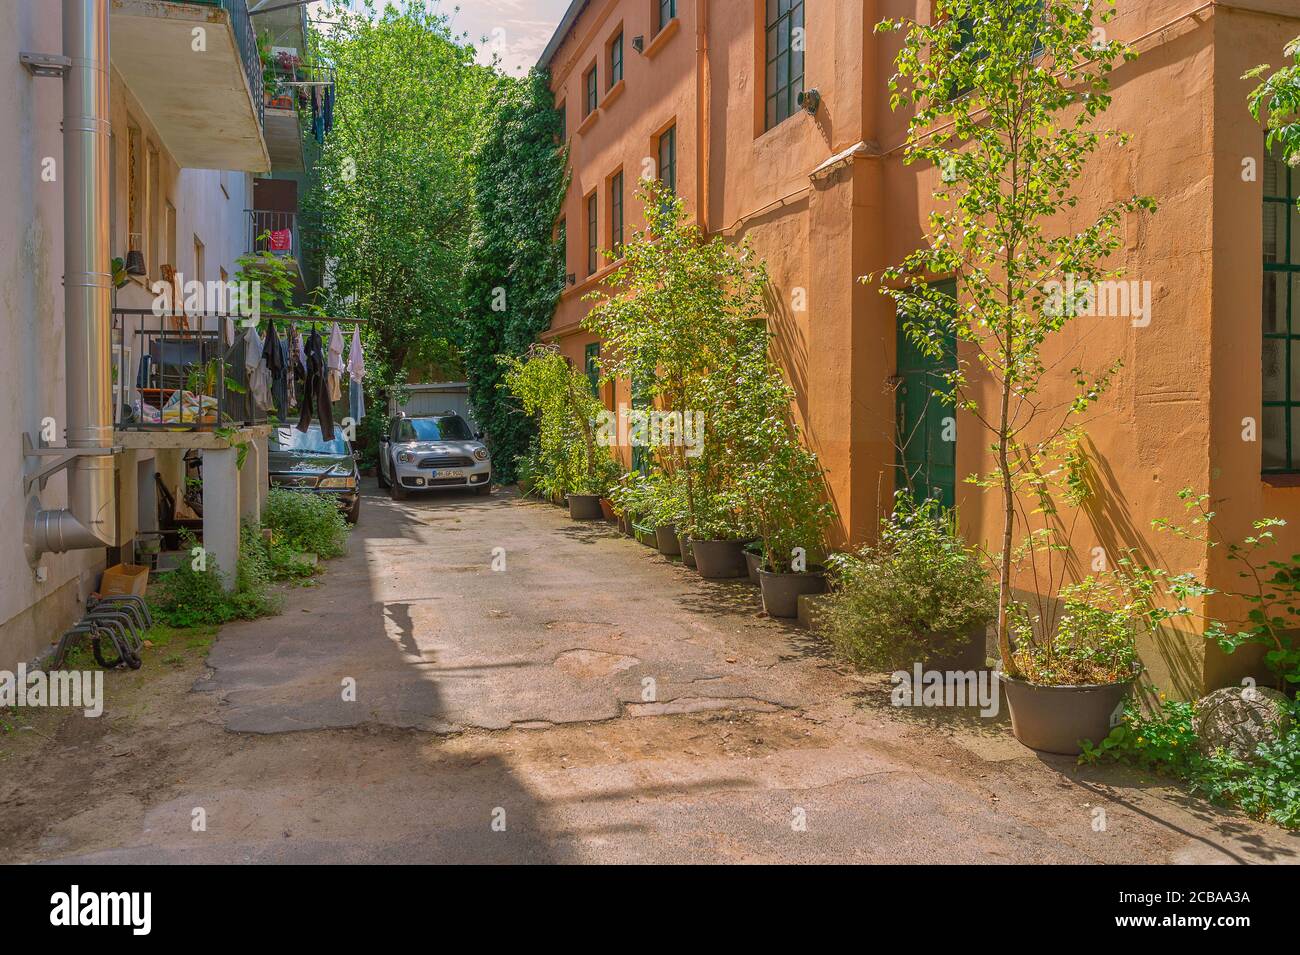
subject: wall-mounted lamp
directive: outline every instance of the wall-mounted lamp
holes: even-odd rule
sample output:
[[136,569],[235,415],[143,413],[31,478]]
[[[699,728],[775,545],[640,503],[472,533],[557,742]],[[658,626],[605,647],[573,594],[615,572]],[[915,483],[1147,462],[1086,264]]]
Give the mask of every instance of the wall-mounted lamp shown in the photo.
[[576,285],[576,273],[567,273],[567,281],[569,285]]
[[810,115],[814,115],[817,111],[820,103],[820,92],[815,88],[799,92],[797,96],[797,105]]
[[645,41],[643,35],[638,35],[633,38],[632,43],[633,49],[639,53],[644,53]]

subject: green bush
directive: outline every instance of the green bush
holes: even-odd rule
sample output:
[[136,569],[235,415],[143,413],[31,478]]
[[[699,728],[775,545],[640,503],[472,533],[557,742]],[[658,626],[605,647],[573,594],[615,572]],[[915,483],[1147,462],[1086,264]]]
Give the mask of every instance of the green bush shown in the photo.
[[893,513],[882,524],[879,542],[851,555],[835,555],[829,562],[836,587],[826,605],[826,633],[835,649],[856,665],[868,669],[895,670],[940,654],[947,655],[970,643],[972,629],[988,624],[996,615],[998,597],[978,556],[957,534],[954,518],[931,500],[916,505],[906,493],[897,494]]
[[1085,743],[1081,763],[1118,762],[1170,776],[1185,782],[1190,791],[1220,805],[1235,806],[1250,815],[1288,828],[1300,829],[1300,705],[1293,703],[1290,726],[1278,742],[1259,745],[1253,762],[1243,762],[1223,751],[1207,756],[1199,751],[1193,725],[1195,704],[1165,700],[1156,716],[1145,716],[1135,703],[1129,705],[1120,724],[1097,746]]
[[531,458],[528,468],[540,493],[553,498],[568,494],[606,494],[618,478],[620,467],[601,443],[595,424],[604,407],[592,393],[588,379],[568,362],[555,346],[534,345],[524,358],[501,356],[502,365],[506,368],[503,384],[519,401],[524,412],[535,419],[538,427],[537,454]]
[[[325,496],[274,487],[270,492],[263,511],[263,526],[272,531],[274,545],[305,553],[313,553],[322,559],[337,557],[345,553],[350,530],[342,514],[332,499]],[[283,553],[271,562],[283,559]]]
[[[225,587],[226,577],[214,560],[208,559],[203,570],[196,570],[191,560],[183,560],[177,568],[163,575],[150,591],[150,605],[156,619],[165,625],[182,628],[224,623],[238,619],[252,619],[279,613],[281,599],[270,591],[271,572],[259,531],[246,525],[241,531],[241,554],[236,570],[235,589],[227,593]],[[183,535],[182,542],[187,550],[196,545],[193,536]]]

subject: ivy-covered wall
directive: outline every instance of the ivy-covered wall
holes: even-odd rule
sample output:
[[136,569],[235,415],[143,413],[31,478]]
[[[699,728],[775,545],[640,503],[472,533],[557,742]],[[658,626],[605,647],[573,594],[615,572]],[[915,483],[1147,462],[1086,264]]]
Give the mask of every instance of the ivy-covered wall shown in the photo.
[[489,437],[498,481],[505,483],[515,480],[515,458],[527,449],[534,427],[500,384],[504,370],[497,355],[521,356],[548,326],[563,285],[563,251],[552,232],[567,185],[566,156],[559,143],[561,127],[546,71],[533,70],[525,79],[503,83],[495,111],[476,144],[472,161],[474,190],[469,252],[463,275],[462,351],[476,418]]

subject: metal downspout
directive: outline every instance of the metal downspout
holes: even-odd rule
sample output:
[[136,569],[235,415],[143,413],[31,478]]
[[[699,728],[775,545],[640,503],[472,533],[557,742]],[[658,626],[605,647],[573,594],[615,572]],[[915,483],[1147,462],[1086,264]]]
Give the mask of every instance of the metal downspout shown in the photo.
[[[64,75],[63,120],[65,353],[66,375],[66,444],[68,448],[110,448],[113,438],[110,359],[111,287],[109,240],[109,0],[62,0],[63,50],[71,62]],[[34,550],[39,553],[111,546],[116,538],[114,463],[112,454],[79,455],[67,466],[68,508],[37,511],[29,529]]]

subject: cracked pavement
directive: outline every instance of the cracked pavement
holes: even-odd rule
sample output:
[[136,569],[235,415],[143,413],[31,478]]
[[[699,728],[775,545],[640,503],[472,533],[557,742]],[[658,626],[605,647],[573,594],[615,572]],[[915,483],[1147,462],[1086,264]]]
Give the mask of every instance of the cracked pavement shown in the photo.
[[[204,662],[109,676],[109,707],[99,721],[67,717],[8,747],[0,787],[0,854],[13,861],[152,862],[1293,862],[1300,857],[1300,838],[1205,804],[1127,770],[1076,767],[1069,758],[1038,756],[1015,743],[1005,722],[964,712],[893,710],[884,676],[855,674],[832,659],[816,636],[761,615],[756,589],[741,581],[709,582],[605,526],[575,524],[560,509],[501,493],[487,499],[456,494],[392,502],[370,486],[347,557],[331,562],[315,587],[288,587],[282,616],[224,627]],[[195,809],[202,809],[206,828],[194,831]]]

